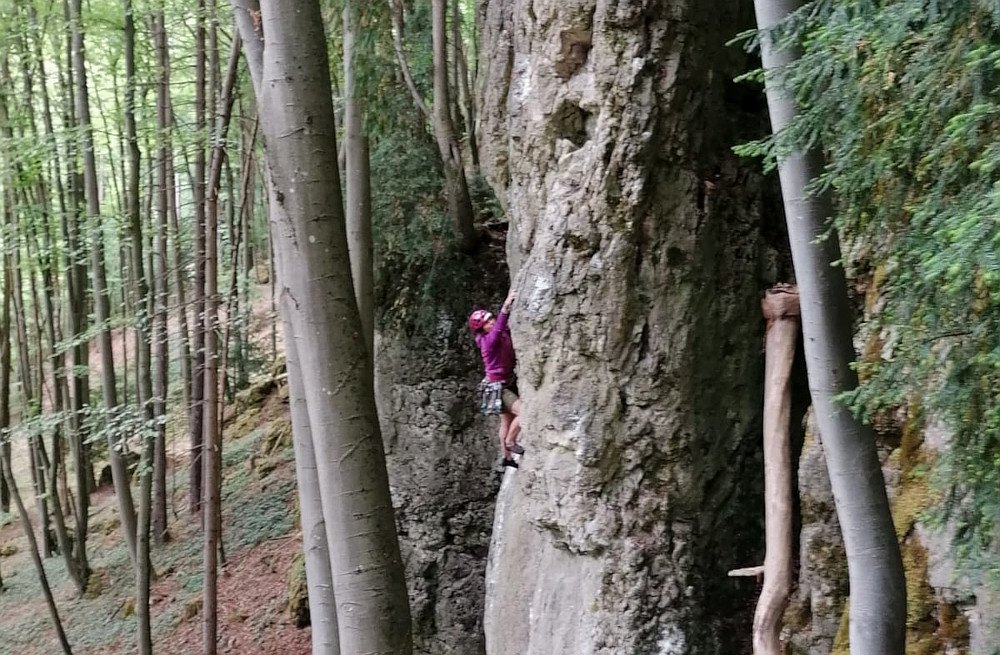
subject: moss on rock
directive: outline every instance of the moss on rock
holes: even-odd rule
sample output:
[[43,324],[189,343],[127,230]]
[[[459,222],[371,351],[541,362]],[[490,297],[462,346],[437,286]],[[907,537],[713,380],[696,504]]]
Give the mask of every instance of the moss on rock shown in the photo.
[[236,413],[239,414],[248,409],[259,407],[271,392],[276,388],[277,384],[276,378],[269,376],[269,377],[252,385],[236,394],[234,403]]
[[848,600],[844,605],[839,628],[835,637],[832,650],[830,655],[850,655],[849,632],[850,601]]
[[258,407],[251,407],[240,411],[233,425],[230,429],[228,435],[230,440],[238,440],[248,435],[258,428],[262,422],[260,408]]
[[105,571],[92,571],[87,583],[84,593],[84,598],[89,599],[94,599],[99,597],[105,589],[107,584],[107,575]]
[[297,628],[301,629],[311,625],[310,618],[304,556],[298,553],[293,560],[289,576],[288,608],[290,617]]
[[935,616],[938,606],[934,591],[927,581],[927,567],[928,555],[926,549],[920,544],[919,539],[914,536],[905,541],[901,546],[901,552],[906,579],[907,603],[907,628],[915,633],[915,637],[934,630],[935,624]]
[[289,415],[284,415],[271,421],[267,429],[264,439],[264,454],[269,455],[273,454],[282,449],[289,448],[292,444],[292,428]]

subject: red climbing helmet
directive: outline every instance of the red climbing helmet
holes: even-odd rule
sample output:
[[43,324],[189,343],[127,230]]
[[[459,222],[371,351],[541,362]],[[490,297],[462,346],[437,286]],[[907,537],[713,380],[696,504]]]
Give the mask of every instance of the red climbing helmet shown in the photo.
[[487,322],[493,316],[489,311],[479,309],[481,310],[475,310],[470,316],[468,322],[470,329],[474,332],[478,332]]

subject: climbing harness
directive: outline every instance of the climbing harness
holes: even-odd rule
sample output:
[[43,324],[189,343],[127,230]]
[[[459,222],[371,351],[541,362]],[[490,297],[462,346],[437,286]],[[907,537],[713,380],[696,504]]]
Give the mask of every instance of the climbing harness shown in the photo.
[[480,410],[484,416],[498,415],[502,413],[502,398],[504,386],[504,382],[500,381],[494,382],[485,377],[479,384],[477,390],[480,397]]

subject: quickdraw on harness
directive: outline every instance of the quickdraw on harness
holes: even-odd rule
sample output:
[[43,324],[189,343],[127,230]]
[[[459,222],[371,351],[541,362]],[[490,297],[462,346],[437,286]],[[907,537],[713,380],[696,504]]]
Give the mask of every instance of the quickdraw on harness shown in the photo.
[[502,397],[504,386],[504,382],[500,381],[494,382],[485,377],[479,384],[477,390],[480,396],[481,402],[480,407],[482,414],[487,416],[494,415],[498,415],[502,413]]

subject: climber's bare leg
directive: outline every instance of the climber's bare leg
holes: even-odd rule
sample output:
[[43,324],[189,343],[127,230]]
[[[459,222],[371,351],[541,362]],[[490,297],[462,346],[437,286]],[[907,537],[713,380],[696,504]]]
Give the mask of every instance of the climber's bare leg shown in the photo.
[[511,420],[506,437],[506,445],[508,448],[512,445],[517,443],[517,438],[520,432],[520,420],[519,416],[514,415]]
[[506,434],[505,447],[509,447],[511,444],[515,444],[520,431],[520,419],[519,417],[521,405],[521,401],[519,399],[514,402],[510,409],[510,413],[505,415],[510,417],[510,423]]
[[508,413],[500,413],[500,421],[499,436],[502,455],[505,461],[511,458],[511,454],[507,447],[508,433],[510,429],[513,415]]

